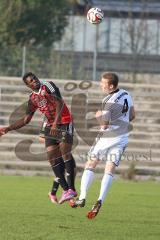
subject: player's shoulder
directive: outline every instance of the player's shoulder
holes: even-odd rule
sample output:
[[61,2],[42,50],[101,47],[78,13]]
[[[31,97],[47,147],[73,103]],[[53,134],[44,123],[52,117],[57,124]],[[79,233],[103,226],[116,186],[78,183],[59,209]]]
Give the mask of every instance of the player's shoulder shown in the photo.
[[124,98],[127,98],[127,100],[129,96],[129,92],[123,89],[117,89],[112,95],[108,102],[116,103],[121,102],[123,102]]
[[61,94],[59,88],[53,83],[55,82],[49,81],[44,81],[41,83],[42,89],[45,85],[45,89],[48,94],[50,94],[54,95],[54,96],[59,98],[60,99],[61,98]]
[[121,88],[119,90],[120,95],[122,93],[123,93],[127,95],[128,94],[130,93],[125,89]]
[[45,80],[41,81],[41,86],[52,87],[56,87],[56,86],[52,81],[48,81]]
[[121,88],[121,92],[125,97],[128,96],[130,98],[132,98],[131,94],[128,90],[122,89]]
[[133,101],[131,93],[129,91],[122,89],[122,94],[121,95],[123,96],[122,99],[123,102],[123,99],[127,99],[127,101],[129,105],[133,105]]
[[29,94],[29,98],[27,99],[31,100],[33,98],[34,94],[34,92],[32,92]]
[[126,97],[124,98],[129,97],[131,96],[130,92],[126,90],[121,88],[120,90],[119,88],[119,92],[117,94],[118,98]]
[[41,86],[45,86],[50,92],[54,92],[58,89],[54,82],[50,81],[46,81],[45,80],[41,81]]
[[34,105],[35,103],[36,98],[37,100],[37,95],[34,91],[30,93],[29,96],[28,101],[28,105]]
[[118,89],[120,88],[117,89],[113,92],[111,93],[109,101],[110,99],[111,103],[113,100],[113,102],[118,101],[124,97],[124,96],[128,95],[128,92],[126,90],[122,89]]

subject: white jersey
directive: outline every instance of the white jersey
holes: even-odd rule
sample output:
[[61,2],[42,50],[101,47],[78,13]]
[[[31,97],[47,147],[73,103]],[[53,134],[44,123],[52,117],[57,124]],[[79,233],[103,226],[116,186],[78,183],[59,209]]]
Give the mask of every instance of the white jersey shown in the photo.
[[104,121],[108,121],[109,123],[109,125],[107,129],[103,131],[107,133],[106,137],[110,137],[110,138],[114,137],[115,138],[128,137],[128,133],[129,117],[130,108],[133,106],[133,102],[129,92],[126,91],[122,89],[117,89],[117,90],[108,95],[103,99],[102,104],[102,109],[103,115],[102,117]]
[[133,105],[132,99],[129,93],[126,91],[122,89],[117,89],[117,90],[111,93],[103,99],[102,104],[102,113],[103,111],[102,119],[105,121],[109,122],[108,128],[104,130],[101,130],[96,139],[88,154],[88,157],[93,160],[94,159],[109,161],[113,162],[114,164],[118,166],[122,155],[128,143],[128,134],[129,116],[130,110]]

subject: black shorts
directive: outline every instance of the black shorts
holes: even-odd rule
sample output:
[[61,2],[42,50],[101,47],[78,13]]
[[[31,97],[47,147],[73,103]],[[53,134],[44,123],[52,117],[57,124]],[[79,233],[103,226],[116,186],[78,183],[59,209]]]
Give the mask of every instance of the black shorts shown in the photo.
[[59,143],[64,142],[68,143],[73,144],[73,132],[74,128],[73,127],[73,123],[69,123],[65,124],[61,124],[57,125],[57,132],[55,136],[51,136],[50,133],[51,126],[46,126],[44,130],[45,144],[46,147],[54,145],[58,145]]

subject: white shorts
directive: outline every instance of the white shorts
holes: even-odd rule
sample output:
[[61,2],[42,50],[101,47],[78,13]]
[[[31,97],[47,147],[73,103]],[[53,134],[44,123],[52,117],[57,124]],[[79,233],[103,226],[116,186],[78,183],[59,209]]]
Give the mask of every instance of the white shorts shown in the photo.
[[112,162],[117,166],[118,166],[121,159],[121,157],[128,143],[128,138],[124,137],[126,138],[119,138],[121,139],[114,138],[110,139],[112,138],[106,139],[108,138],[101,138],[97,139],[95,143],[91,148],[88,154],[89,159],[95,160],[93,159],[104,161],[108,161]]

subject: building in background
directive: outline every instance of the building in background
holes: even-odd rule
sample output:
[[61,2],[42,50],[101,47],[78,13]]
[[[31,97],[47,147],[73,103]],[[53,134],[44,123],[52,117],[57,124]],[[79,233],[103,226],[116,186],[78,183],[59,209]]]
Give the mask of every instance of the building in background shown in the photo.
[[[86,11],[84,7],[82,15],[82,8],[80,8],[80,14],[77,13],[77,7],[74,15],[74,11],[69,18],[69,25],[66,29],[65,34],[63,38],[60,42],[56,44],[56,48],[60,50],[86,51],[93,52],[96,46],[98,52],[120,53],[133,54],[156,55],[160,55],[160,2],[151,2],[139,0],[140,1],[102,1],[92,0],[92,6],[98,6],[104,11],[105,15],[104,21],[100,24],[96,26],[89,23],[86,19]],[[89,6],[89,2],[85,7]],[[82,3],[87,2],[83,0]]]
[[[153,1],[147,0],[96,0],[67,0],[71,3],[70,11],[68,12],[69,24],[66,28],[62,40],[53,45],[53,47],[31,46],[33,47],[25,46],[22,48],[18,46],[6,46],[5,53],[1,53],[2,57],[0,63],[0,75],[13,76],[22,76],[24,72],[32,70],[42,77],[61,79],[88,80],[98,80],[102,71],[115,71],[122,75],[123,79],[126,81],[138,82],[137,81],[149,82],[152,77],[156,83],[160,75],[160,70],[159,66],[160,58],[160,2],[157,0]],[[100,7],[105,12],[105,17],[102,23],[96,26],[91,24],[87,21],[86,14],[88,9],[94,6]]]

